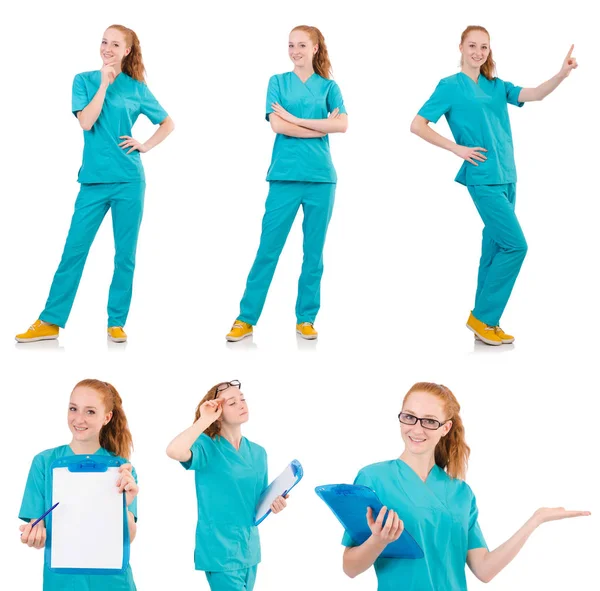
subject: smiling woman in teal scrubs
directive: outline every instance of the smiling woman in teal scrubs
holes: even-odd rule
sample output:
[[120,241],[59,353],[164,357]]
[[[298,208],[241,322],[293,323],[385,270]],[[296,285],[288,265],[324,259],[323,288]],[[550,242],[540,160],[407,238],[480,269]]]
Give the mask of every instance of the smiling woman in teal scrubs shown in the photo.
[[[39,318],[27,331],[16,336],[18,342],[28,342],[55,339],[69,317],[90,247],[107,212],[111,210],[115,248],[114,271],[108,299],[108,338],[116,342],[124,342],[127,338],[123,328],[127,318],[131,300],[137,243],[144,205],[145,177],[140,155],[162,142],[174,128],[173,122],[146,86],[140,43],[135,32],[121,25],[112,25],[105,32],[99,49],[103,64],[102,69],[78,74],[74,79],[72,95],[72,110],[84,132],[83,160],[78,177],[80,189],[61,261],[55,275],[45,307]],[[159,127],[150,139],[142,143],[132,137],[132,128],[141,113]]]
[[[34,548],[40,549],[51,543],[51,529],[47,532],[44,519],[32,529],[31,522],[37,520],[51,506],[52,494],[51,464],[59,458],[81,454],[119,457],[123,462],[119,469],[120,475],[115,488],[115,495],[124,493],[128,512],[129,536],[132,543],[136,534],[138,485],[136,472],[128,461],[132,450],[132,440],[120,396],[112,385],[95,379],[86,379],[76,385],[70,397],[68,415],[68,425],[72,435],[71,443],[41,452],[34,457],[27,481],[19,516],[28,524],[20,526],[22,543]],[[123,574],[111,575],[58,574],[51,571],[44,565],[43,591],[104,591],[108,589],[116,591],[136,591],[130,565]]]
[[[497,549],[489,551],[479,524],[476,499],[470,487],[464,481],[470,450],[465,441],[464,429],[457,400],[447,387],[432,383],[417,383],[407,392],[399,418],[401,434],[406,448],[398,459],[369,465],[358,472],[355,484],[366,486],[374,490],[384,506],[377,516],[369,509],[366,517],[372,536],[357,547],[346,532],[342,542],[346,547],[343,562],[344,572],[354,578],[374,565],[378,582],[378,591],[466,591],[465,563],[482,582],[489,582],[515,557],[534,530],[544,522],[590,514],[583,511],[567,511],[562,508],[544,508],[537,510],[521,529]],[[387,544],[398,539],[405,527],[424,551],[424,559],[379,558]]]
[[[536,88],[523,88],[504,81],[496,76],[488,32],[483,27],[470,26],[461,35],[461,72],[441,80],[433,94],[421,109],[411,125],[411,131],[432,144],[450,151],[465,160],[455,180],[467,187],[484,224],[482,249],[474,307],[466,325],[478,339],[489,345],[500,345],[514,342],[514,337],[504,332],[499,324],[527,251],[527,244],[515,213],[516,185],[517,178],[513,152],[513,143],[507,105],[523,106],[525,102],[541,100],[556,89],[577,65],[571,47],[558,74]],[[429,122],[436,123],[442,115],[446,117],[455,142],[443,137],[429,127]]]
[[331,78],[331,66],[323,35],[316,27],[298,26],[290,33],[288,51],[295,68],[291,72],[271,76],[268,87],[266,105],[266,117],[276,135],[271,164],[267,176],[270,187],[263,219],[260,243],[256,257],[247,279],[246,289],[240,304],[240,313],[226,339],[230,341],[238,341],[250,335],[261,314],[279,257],[299,208],[303,209],[304,256],[296,304],[296,331],[302,338],[313,339],[318,337],[313,325],[320,307],[320,286],[323,269],[323,252],[328,225],[332,214],[337,178],[330,154],[329,134],[346,132],[348,120],[339,86]]
[[[175,438],[167,447],[167,455],[182,464],[185,469],[194,471],[197,497],[198,520],[196,529],[195,568],[205,572],[212,591],[253,591],[261,554],[258,528],[254,524],[255,511],[261,494],[268,486],[266,450],[242,436],[241,427],[248,419],[248,407],[239,380],[218,384],[209,390],[197,407],[194,424]],[[279,496],[271,506],[272,513],[278,513],[286,507],[286,498]]]

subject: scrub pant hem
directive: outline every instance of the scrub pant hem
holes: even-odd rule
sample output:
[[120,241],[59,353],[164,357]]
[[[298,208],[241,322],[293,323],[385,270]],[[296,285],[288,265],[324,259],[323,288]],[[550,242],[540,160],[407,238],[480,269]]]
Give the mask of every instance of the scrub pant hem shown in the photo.
[[46,323],[56,325],[63,329],[65,328],[65,323],[60,321],[60,320],[53,319],[46,315],[46,314],[42,313],[37,317],[41,320]]

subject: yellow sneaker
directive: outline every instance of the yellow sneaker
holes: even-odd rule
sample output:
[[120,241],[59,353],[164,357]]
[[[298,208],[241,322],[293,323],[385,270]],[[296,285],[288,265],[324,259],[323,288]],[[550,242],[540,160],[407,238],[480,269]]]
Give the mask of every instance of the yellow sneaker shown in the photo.
[[22,343],[56,339],[59,334],[59,328],[57,325],[45,323],[45,322],[39,319],[33,323],[25,333],[17,334],[15,337],[16,341]]
[[515,337],[506,333],[498,326],[495,327],[495,332],[498,337],[502,340],[503,344],[510,344],[514,342],[515,338]]
[[253,326],[250,324],[240,320],[236,319],[230,331],[226,336],[226,340],[232,342],[236,342],[241,340],[253,334]]
[[116,343],[121,343],[127,341],[127,335],[122,327],[109,327],[107,330],[108,338],[112,341]]
[[503,343],[502,339],[496,333],[496,327],[489,326],[475,318],[472,313],[471,313],[467,322],[466,327],[474,333],[476,338],[489,345],[502,345]]
[[296,325],[296,332],[303,338],[309,340],[313,340],[318,338],[318,332],[314,328],[313,324],[308,322],[304,322]]

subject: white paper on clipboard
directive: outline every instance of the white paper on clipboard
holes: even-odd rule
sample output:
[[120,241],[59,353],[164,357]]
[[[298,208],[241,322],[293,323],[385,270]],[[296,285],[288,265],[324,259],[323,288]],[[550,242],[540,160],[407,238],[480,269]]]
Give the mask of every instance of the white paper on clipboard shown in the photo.
[[255,524],[259,523],[267,516],[270,511],[270,506],[276,498],[283,495],[291,490],[303,476],[303,472],[302,467],[298,461],[294,459],[278,477],[273,480],[262,494],[257,507],[255,517]]
[[66,466],[53,469],[53,482],[52,495],[53,503],[60,502],[52,516],[51,568],[114,569],[122,569],[124,548],[123,543],[123,495],[118,492],[116,485],[119,473],[117,467],[110,467],[104,472],[70,472]]

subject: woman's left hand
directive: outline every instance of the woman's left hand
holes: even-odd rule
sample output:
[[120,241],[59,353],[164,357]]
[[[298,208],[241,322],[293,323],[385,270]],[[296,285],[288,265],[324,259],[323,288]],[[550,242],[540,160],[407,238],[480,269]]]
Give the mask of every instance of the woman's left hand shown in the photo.
[[558,507],[556,508],[539,508],[534,514],[534,518],[539,524],[564,519],[591,515],[590,511],[577,511],[567,510],[563,507]]
[[561,71],[565,78],[569,76],[572,70],[577,68],[578,66],[576,58],[572,56],[573,48],[574,50],[574,45],[572,45],[564,61],[562,66]]
[[117,481],[118,493],[125,493],[126,497],[126,506],[130,505],[138,494],[139,488],[132,474],[132,466],[129,462],[119,467],[119,477]]
[[291,114],[287,111],[280,105],[277,103],[272,103],[271,107],[272,107],[274,113],[286,121],[293,124],[299,124],[300,119]]
[[141,153],[144,153],[148,151],[147,147],[134,138],[130,136],[120,136],[119,140],[120,139],[124,140],[118,145],[122,149],[131,148],[126,152],[129,154],[134,151],[137,151]]
[[284,496],[286,497],[281,496],[277,497],[273,502],[270,507],[271,511],[275,514],[279,513],[285,509],[287,505],[286,501],[289,497],[289,495]]

